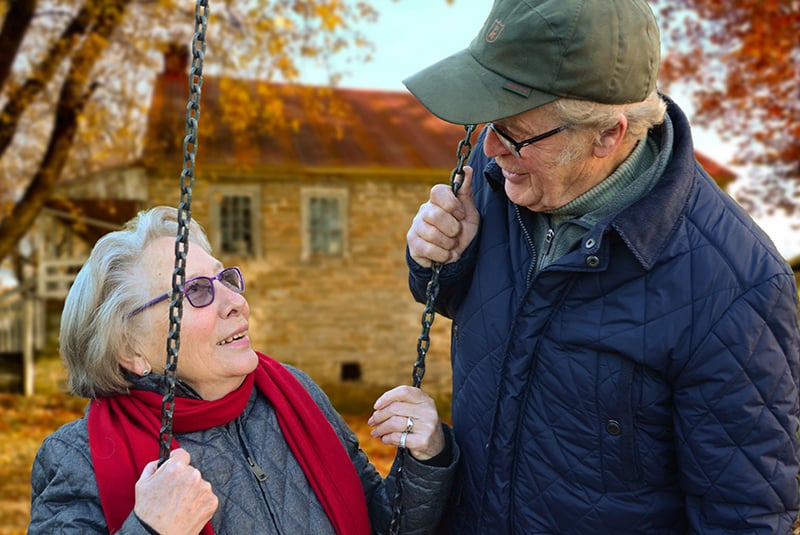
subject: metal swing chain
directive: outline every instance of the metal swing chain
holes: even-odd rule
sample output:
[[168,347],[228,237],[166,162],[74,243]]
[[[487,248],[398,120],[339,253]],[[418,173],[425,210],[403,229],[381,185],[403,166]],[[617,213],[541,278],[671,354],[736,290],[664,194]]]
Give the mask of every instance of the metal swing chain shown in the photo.
[[[421,318],[422,330],[417,343],[417,352],[418,356],[413,368],[412,376],[414,388],[420,386],[425,373],[425,358],[430,346],[429,332],[434,320],[434,304],[439,291],[439,277],[443,264],[433,263],[431,278],[426,287],[426,302]],[[453,193],[456,197],[461,186],[464,174],[463,168],[472,150],[470,139],[476,125],[464,125],[465,137],[458,143],[457,154],[458,162],[456,167],[452,170],[450,180]]]
[[[430,344],[430,329],[433,323],[435,314],[434,308],[435,300],[439,292],[439,277],[443,264],[433,263],[432,268],[431,278],[426,287],[426,302],[421,318],[422,330],[417,343],[417,359],[414,365],[412,373],[413,386],[419,388],[425,373],[425,360]],[[389,530],[389,535],[396,535],[400,533],[400,520],[402,513],[403,478],[405,458],[405,451],[401,449],[396,463],[395,490],[391,506],[392,514]],[[463,167],[468,159],[472,149],[470,139],[476,125],[464,125],[465,137],[458,143],[457,154],[458,163],[451,173],[450,181],[453,194],[457,195],[462,183],[464,175]]]
[[181,197],[177,212],[178,228],[175,245],[175,265],[172,276],[172,295],[169,311],[170,324],[167,342],[167,355],[165,373],[164,395],[162,399],[162,420],[159,438],[160,444],[159,467],[169,458],[173,433],[172,429],[178,354],[180,346],[180,326],[183,310],[183,295],[182,288],[185,282],[185,271],[189,232],[188,226],[191,219],[191,202],[197,150],[197,137],[200,114],[200,97],[201,93],[203,60],[206,47],[206,36],[208,17],[208,0],[196,0],[195,17],[195,31],[192,41],[192,63],[189,76],[189,86],[190,94],[186,109],[186,134],[183,141],[184,164],[180,179]]

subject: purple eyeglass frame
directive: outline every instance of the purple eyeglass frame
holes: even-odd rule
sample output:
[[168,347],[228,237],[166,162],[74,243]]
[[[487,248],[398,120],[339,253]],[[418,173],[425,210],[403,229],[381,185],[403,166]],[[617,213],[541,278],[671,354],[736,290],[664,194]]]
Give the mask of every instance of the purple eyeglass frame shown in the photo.
[[[236,266],[232,266],[223,269],[213,277],[203,276],[198,276],[185,281],[181,290],[192,307],[197,308],[202,308],[211,305],[214,301],[215,297],[215,293],[213,281],[217,280],[227,288],[237,293],[242,294],[245,288],[245,282],[240,268]],[[186,291],[186,286],[199,279],[207,279],[211,284],[211,298],[209,302],[199,306],[194,304],[189,297]],[[169,298],[173,294],[171,290],[152,299],[143,305],[133,310],[127,317],[130,318],[155,305]],[[225,283],[222,277],[224,273],[232,270],[237,274],[241,283],[241,288],[237,288]]]

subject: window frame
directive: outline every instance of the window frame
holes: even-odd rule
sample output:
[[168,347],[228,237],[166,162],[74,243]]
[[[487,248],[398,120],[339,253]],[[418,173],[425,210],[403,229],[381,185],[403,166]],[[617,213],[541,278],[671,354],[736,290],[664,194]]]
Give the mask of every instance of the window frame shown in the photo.
[[[315,256],[323,256],[327,258],[349,258],[349,197],[347,188],[314,186],[301,188],[300,196],[301,220],[301,260],[308,260]],[[311,200],[316,198],[333,199],[337,201],[339,206],[341,241],[341,251],[337,254],[328,253],[316,251],[312,251],[311,220]]]
[[[264,253],[263,238],[263,219],[261,207],[262,203],[261,186],[257,185],[237,183],[227,183],[223,185],[214,185],[209,188],[209,213],[212,232],[209,237],[214,253],[220,255],[259,259],[263,257]],[[252,251],[242,253],[225,251],[223,247],[223,236],[221,208],[223,199],[231,197],[246,197],[250,199],[251,205],[251,226],[250,230],[253,240]]]

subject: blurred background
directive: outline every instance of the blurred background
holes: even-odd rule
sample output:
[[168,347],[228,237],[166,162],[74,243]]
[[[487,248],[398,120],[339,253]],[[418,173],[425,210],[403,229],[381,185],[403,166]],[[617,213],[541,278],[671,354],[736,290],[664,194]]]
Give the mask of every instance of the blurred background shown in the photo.
[[[251,311],[251,338],[257,349],[308,371],[369,442],[364,422],[374,399],[388,387],[409,382],[416,358],[422,306],[412,301],[406,285],[405,232],[432,184],[448,182],[465,129],[435,119],[403,88],[403,78],[469,45],[492,7],[489,0],[377,0],[369,3],[343,0],[209,0],[208,12],[185,0],[0,0],[0,367],[0,534],[24,533],[28,512],[30,463],[42,438],[62,423],[81,415],[85,401],[68,398],[56,348],[63,297],[95,241],[145,208],[161,204],[177,206],[181,198],[181,174],[189,166],[183,142],[196,109],[189,105],[191,80],[200,91],[197,152],[192,193],[192,215],[204,226],[221,261],[243,269]],[[675,99],[694,125],[696,156],[718,184],[741,203],[772,238],[796,274],[800,268],[800,83],[800,1],[652,0],[662,31],[661,91]],[[423,386],[436,396],[445,415],[449,409],[449,321],[435,318]],[[205,53],[195,31],[196,13],[208,14]],[[383,470],[394,451],[366,446]]]

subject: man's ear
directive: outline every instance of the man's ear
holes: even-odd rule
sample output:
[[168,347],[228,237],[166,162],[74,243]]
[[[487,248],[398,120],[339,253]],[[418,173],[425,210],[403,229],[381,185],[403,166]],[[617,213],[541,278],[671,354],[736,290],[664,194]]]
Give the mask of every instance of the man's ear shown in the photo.
[[613,127],[600,132],[599,136],[596,142],[593,146],[593,156],[597,158],[605,158],[615,153],[617,149],[621,146],[627,131],[627,119],[624,114],[619,114],[617,124]]

